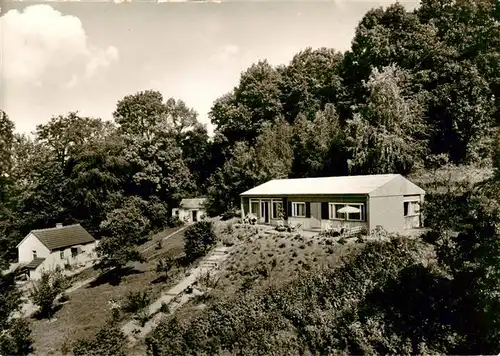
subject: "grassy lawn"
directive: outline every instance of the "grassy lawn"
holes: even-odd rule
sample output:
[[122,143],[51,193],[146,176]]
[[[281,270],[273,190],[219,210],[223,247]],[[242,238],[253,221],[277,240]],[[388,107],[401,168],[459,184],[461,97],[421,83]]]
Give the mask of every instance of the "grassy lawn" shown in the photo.
[[[77,339],[92,337],[105,323],[110,316],[108,301],[112,299],[122,302],[128,293],[148,289],[153,300],[160,296],[163,290],[167,290],[175,284],[180,277],[184,275],[184,268],[179,268],[172,272],[167,282],[157,283],[158,276],[154,271],[156,261],[164,255],[177,256],[184,250],[183,234],[182,232],[164,241],[161,250],[150,248],[145,257],[149,260],[145,263],[132,265],[128,274],[123,277],[121,283],[115,286],[105,280],[101,280],[79,289],[69,294],[69,299],[55,315],[52,321],[32,319],[32,324],[35,352],[39,355],[68,353],[68,346]],[[89,269],[82,272],[78,279],[83,280],[99,273],[93,269]],[[159,240],[173,232],[178,228],[167,230],[155,236],[155,241]],[[152,255],[158,256],[151,258]]]

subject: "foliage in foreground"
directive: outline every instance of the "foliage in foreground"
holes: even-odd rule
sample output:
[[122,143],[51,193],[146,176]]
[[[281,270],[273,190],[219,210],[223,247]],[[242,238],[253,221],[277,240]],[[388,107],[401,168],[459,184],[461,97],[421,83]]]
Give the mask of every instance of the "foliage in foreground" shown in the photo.
[[126,337],[121,330],[119,325],[113,321],[109,321],[95,336],[95,337],[89,340],[78,340],[73,347],[73,354],[76,356],[126,356]]
[[[418,264],[420,246],[415,242],[396,239],[389,243],[371,243],[361,253],[354,256],[342,267],[334,271],[303,275],[284,288],[274,288],[261,292],[242,294],[230,299],[218,301],[201,316],[187,323],[176,320],[163,323],[158,327],[147,341],[150,354],[155,355],[191,354],[198,353],[217,354],[222,352],[239,353],[250,355],[260,353],[296,354],[306,350],[313,352],[326,353],[335,350],[354,351],[360,349],[363,340],[352,335],[349,330],[356,327],[359,322],[356,312],[361,311],[364,300],[390,280],[396,278],[402,269]],[[346,341],[345,336],[352,339]],[[409,342],[405,339],[402,343]]]
[[[13,275],[9,274],[5,275],[0,275],[0,355],[27,355],[33,351],[31,333],[28,322],[24,318],[15,319],[12,317],[14,313],[20,311],[22,305],[20,293],[15,284]],[[3,261],[0,257],[0,270],[4,267]]]
[[54,303],[57,297],[67,286],[67,281],[60,271],[53,271],[43,272],[40,280],[35,283],[30,293],[30,297],[34,304],[40,307],[40,316],[51,318],[53,313]]

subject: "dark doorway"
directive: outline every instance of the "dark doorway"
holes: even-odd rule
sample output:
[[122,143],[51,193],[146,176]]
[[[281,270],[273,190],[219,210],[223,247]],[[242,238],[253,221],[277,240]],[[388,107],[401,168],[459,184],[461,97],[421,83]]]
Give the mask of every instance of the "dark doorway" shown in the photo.
[[197,222],[198,220],[198,212],[197,210],[193,210],[192,213],[192,220],[193,222]]
[[270,201],[262,201],[261,204],[261,215],[263,219],[263,222],[267,224],[268,223],[270,222]]

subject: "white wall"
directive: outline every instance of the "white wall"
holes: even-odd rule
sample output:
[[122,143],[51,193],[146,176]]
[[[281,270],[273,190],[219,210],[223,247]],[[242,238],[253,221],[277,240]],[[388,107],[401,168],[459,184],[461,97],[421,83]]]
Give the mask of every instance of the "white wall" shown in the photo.
[[178,216],[181,221],[183,221],[192,222],[192,211],[198,211],[198,220],[199,222],[202,218],[202,217],[206,215],[205,210],[201,208],[199,209],[184,209],[176,208],[172,210],[172,215],[174,215],[175,216],[177,211],[179,212]]
[[59,265],[63,270],[66,263],[76,267],[83,265],[91,261],[97,257],[95,250],[98,242],[93,242],[82,246],[81,247],[82,250],[74,259],[71,254],[71,247],[64,249],[64,259],[61,259],[60,250],[54,251],[46,256],[46,260],[35,270],[30,270],[30,278],[35,280],[40,278],[43,271],[48,271],[53,270]]
[[399,233],[404,232],[404,221],[403,200],[403,196],[382,196],[380,197],[370,197],[368,206],[369,226],[370,231],[374,229],[377,225],[381,225],[387,232],[397,232]]
[[33,260],[33,250],[36,250],[37,254],[37,257],[43,258],[47,258],[50,254],[49,249],[44,245],[41,242],[37,237],[30,233],[18,247],[18,258],[19,262],[23,263],[27,263]]

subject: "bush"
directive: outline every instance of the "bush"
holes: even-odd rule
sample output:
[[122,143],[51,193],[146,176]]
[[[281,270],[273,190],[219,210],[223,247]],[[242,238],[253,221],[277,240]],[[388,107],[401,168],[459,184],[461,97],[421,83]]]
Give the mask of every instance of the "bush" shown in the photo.
[[230,208],[230,209],[221,214],[221,220],[226,221],[236,217],[238,217],[241,215],[240,211],[236,208]]
[[137,292],[129,292],[126,298],[125,305],[124,303],[123,310],[127,312],[136,314],[150,305],[150,297],[148,291],[139,291]]
[[164,279],[168,278],[168,275],[171,270],[176,266],[176,262],[172,257],[168,256],[158,260],[158,261],[155,268],[155,272],[161,275]]
[[67,279],[62,275],[60,271],[52,271],[50,272],[43,272],[40,280],[35,283],[30,293],[30,298],[34,304],[40,307],[40,315],[43,317],[52,317],[54,302],[59,294],[67,287]]
[[187,229],[184,235],[185,241],[185,247],[186,259],[190,262],[192,262],[198,258],[205,255],[210,248],[215,245],[216,241],[216,237],[214,232],[213,223],[207,220],[198,222],[191,226]]
[[173,227],[178,227],[184,225],[184,223],[178,216],[174,215],[175,216],[171,216],[168,220],[168,226]]
[[73,354],[76,356],[125,356],[126,352],[125,348],[126,342],[126,337],[117,323],[111,321],[99,331],[93,339],[89,340],[84,340],[82,339],[75,342],[73,348]]
[[169,305],[165,302],[162,302],[159,310],[161,313],[168,314],[170,313],[170,309]]
[[14,355],[18,356],[31,354],[33,351],[32,345],[33,341],[31,337],[31,332],[28,321],[25,319],[13,319],[10,324],[8,330],[3,330],[0,334],[0,354],[5,355]]

